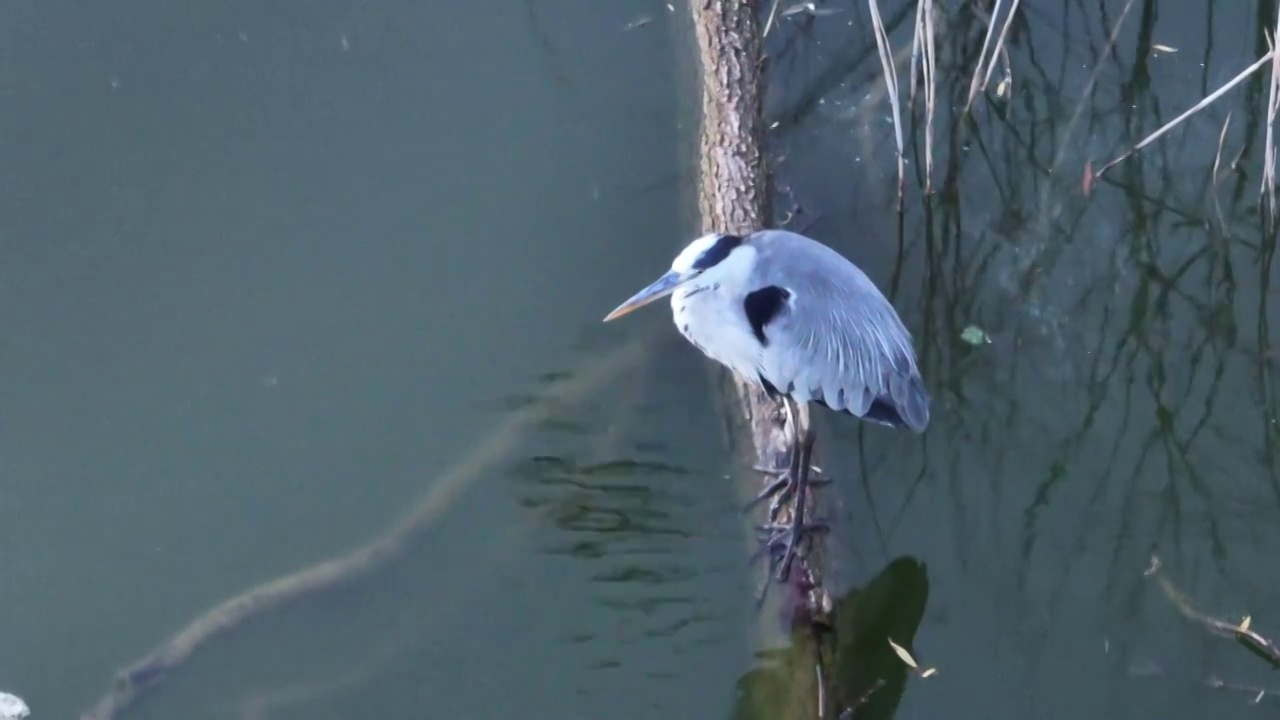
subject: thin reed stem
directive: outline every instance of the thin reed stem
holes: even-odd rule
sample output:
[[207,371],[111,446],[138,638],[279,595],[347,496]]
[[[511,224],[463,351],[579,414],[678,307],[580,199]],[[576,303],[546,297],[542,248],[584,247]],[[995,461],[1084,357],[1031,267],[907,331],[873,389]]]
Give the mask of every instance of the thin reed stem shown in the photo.
[[1210,190],[1218,220],[1224,234],[1228,233],[1227,226],[1221,208],[1217,190],[1218,182],[1218,176],[1225,140],[1230,124],[1232,112],[1228,112],[1219,136],[1215,158],[1212,170]]
[[1268,39],[1268,43],[1272,60],[1271,75],[1269,84],[1268,110],[1264,153],[1265,161],[1262,184],[1260,191],[1263,195],[1263,203],[1268,213],[1271,230],[1275,229],[1277,221],[1275,199],[1276,192],[1275,177],[1276,151],[1274,139],[1274,128],[1280,96],[1280,54],[1276,54],[1276,42],[1280,35],[1280,10],[1278,10],[1276,26]]
[[[1021,0],[1013,0],[995,47],[988,63],[988,67],[981,85],[980,91],[985,91],[987,87],[992,73],[996,65],[997,59],[1000,57],[1012,23]],[[973,99],[971,93],[970,101]]]
[[867,0],[876,37],[877,44],[892,110],[897,152],[898,178],[898,209],[901,210],[903,203],[905,183],[905,169],[904,146],[896,69],[892,56],[888,39],[879,10],[877,0]]
[[[1273,61],[1277,53],[1273,49],[1214,92],[1204,98],[1194,106],[1181,114],[1145,138],[1131,149],[1105,165],[1095,173],[1095,177],[1099,177],[1112,167],[1135,153],[1213,102],[1235,86],[1242,82],[1268,62]],[[1274,111],[1270,117],[1274,118]]]
[[933,160],[932,144],[936,89],[936,65],[935,36],[933,22],[933,0],[917,0],[916,13],[909,80],[910,96],[908,107],[908,115],[914,117],[917,70],[917,61],[919,61],[921,83],[924,87],[925,107],[925,194],[933,192],[931,183]]
[[996,0],[991,16],[970,87],[964,111],[967,114],[979,89],[979,78],[983,75],[982,69],[987,50],[994,34],[996,22],[1002,2],[1002,0]]

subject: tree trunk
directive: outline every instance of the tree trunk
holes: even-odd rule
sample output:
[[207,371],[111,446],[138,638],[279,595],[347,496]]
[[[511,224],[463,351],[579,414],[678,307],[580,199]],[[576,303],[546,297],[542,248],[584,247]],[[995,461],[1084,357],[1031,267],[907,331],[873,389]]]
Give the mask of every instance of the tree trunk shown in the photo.
[[[752,0],[690,0],[702,70],[702,122],[700,147],[699,208],[702,232],[745,234],[765,227],[770,214],[770,187],[765,158],[765,137],[762,100],[762,38],[757,3]],[[829,686],[820,691],[818,678],[826,674],[811,632],[825,621],[831,602],[823,581],[823,535],[813,533],[801,547],[784,592],[771,592],[780,601],[760,618],[783,618],[782,628],[763,621],[757,628],[765,642],[781,636],[790,642],[785,693],[770,693],[772,707],[760,717],[817,717],[818,695],[831,695]],[[786,468],[788,451],[781,405],[744,381],[725,372],[737,398],[754,449],[757,465]],[[744,497],[752,496],[772,478],[756,476],[740,488]],[[806,515],[815,518],[814,501],[826,493],[810,492]],[[784,508],[780,520],[789,520],[793,508]],[[765,708],[753,708],[753,716]]]

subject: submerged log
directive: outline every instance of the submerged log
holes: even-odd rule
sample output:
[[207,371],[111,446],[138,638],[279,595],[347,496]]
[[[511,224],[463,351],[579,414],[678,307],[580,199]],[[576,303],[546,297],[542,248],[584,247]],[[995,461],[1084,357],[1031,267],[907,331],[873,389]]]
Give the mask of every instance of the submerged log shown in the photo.
[[220,603],[193,619],[186,627],[117,673],[113,684],[93,707],[81,714],[81,720],[114,720],[148,693],[159,687],[206,645],[264,615],[362,579],[400,557],[421,540],[454,501],[471,484],[491,471],[525,438],[527,433],[554,413],[571,408],[642,360],[646,337],[636,337],[632,342],[622,345],[580,372],[551,385],[540,402],[532,403],[511,414],[468,454],[442,472],[415,506],[370,541],[343,554],[264,582]]
[[[762,41],[759,4],[751,0],[690,0],[702,72],[702,88],[698,207],[702,232],[750,233],[769,224],[770,186],[765,157],[765,132],[763,112]],[[784,617],[784,627],[758,626],[763,639],[788,641],[806,656],[793,664],[787,693],[771,696],[777,705],[764,715],[773,718],[811,716],[817,698],[834,693],[815,644],[799,641],[827,624],[826,612],[832,604],[824,582],[823,534],[813,533],[802,543],[784,593],[773,593],[781,597],[778,612],[764,612],[760,618]],[[784,468],[787,463],[786,427],[781,405],[745,381],[726,372],[726,396],[736,398],[755,457],[747,465]],[[751,497],[772,479],[760,474],[740,487],[743,497]],[[819,490],[808,493],[807,517],[815,517],[815,508],[827,494]],[[788,521],[795,508],[786,507],[779,519]],[[773,582],[762,572],[762,583]]]
[[[913,673],[892,648],[890,640],[915,655],[913,644],[927,605],[930,586],[925,565],[911,556],[901,556],[890,562],[862,587],[850,587],[836,598],[831,616],[835,625],[818,636],[798,630],[789,646],[768,651],[769,662],[749,670],[738,680],[733,707],[729,715],[734,720],[764,720],[829,718],[833,720],[892,720]],[[825,694],[798,692],[797,683],[815,687],[814,661],[819,658],[826,679]]]

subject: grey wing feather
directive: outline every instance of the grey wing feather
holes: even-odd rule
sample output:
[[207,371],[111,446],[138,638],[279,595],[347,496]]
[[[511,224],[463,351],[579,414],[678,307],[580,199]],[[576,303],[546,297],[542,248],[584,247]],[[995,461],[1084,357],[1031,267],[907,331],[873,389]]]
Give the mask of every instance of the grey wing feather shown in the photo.
[[753,288],[778,285],[792,292],[788,307],[765,330],[770,342],[760,351],[760,374],[776,388],[870,420],[923,432],[929,421],[929,397],[918,369],[911,336],[890,303],[862,271],[830,247],[791,232],[771,230],[751,236],[759,254],[751,281]]

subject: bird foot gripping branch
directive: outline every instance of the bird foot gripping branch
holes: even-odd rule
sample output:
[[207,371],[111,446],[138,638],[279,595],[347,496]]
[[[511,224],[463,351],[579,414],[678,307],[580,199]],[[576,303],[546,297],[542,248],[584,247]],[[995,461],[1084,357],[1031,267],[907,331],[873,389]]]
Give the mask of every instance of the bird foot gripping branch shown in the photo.
[[784,523],[776,523],[763,525],[758,528],[762,531],[761,548],[752,559],[754,560],[767,554],[771,557],[771,572],[776,572],[776,581],[785,582],[791,578],[792,564],[797,556],[801,542],[814,533],[829,532],[829,525],[824,521],[805,522],[801,520]]
[[[761,503],[772,498],[769,510],[769,519],[771,523],[776,522],[779,514],[787,502],[795,495],[796,476],[790,468],[781,469],[756,465],[753,469],[767,475],[778,476],[775,480],[763,489],[745,506],[744,511],[749,513]],[[821,469],[815,465],[810,467],[807,485],[811,488],[823,487],[832,484],[832,479],[821,475]]]

